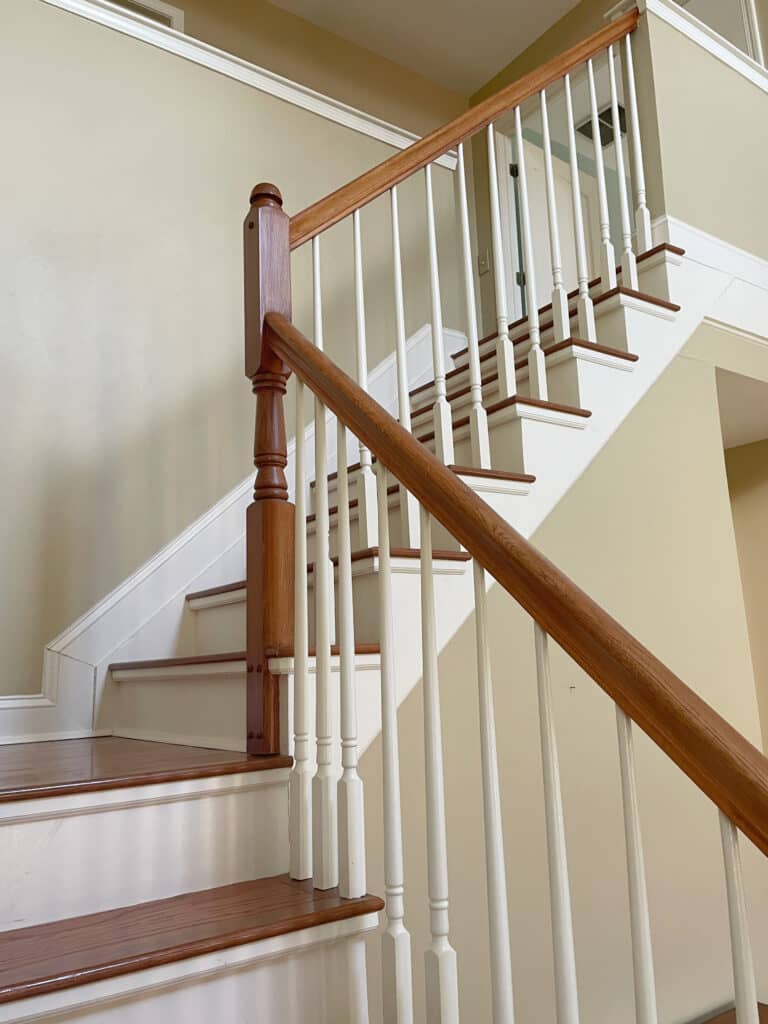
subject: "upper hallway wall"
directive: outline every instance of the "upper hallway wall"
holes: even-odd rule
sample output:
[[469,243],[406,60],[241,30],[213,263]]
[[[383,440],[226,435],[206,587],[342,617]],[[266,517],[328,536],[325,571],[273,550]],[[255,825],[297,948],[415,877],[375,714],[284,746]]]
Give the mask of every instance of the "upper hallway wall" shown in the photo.
[[177,0],[185,15],[185,33],[409,130],[423,135],[456,116],[467,107],[467,98],[416,73],[321,28],[264,0]]
[[[1,692],[39,691],[42,647],[245,477],[251,465],[255,403],[243,374],[242,229],[250,189],[257,180],[272,180],[282,188],[287,212],[295,212],[392,154],[391,147],[180,58],[37,0],[2,0],[0,7],[0,89],[5,98],[0,186],[6,200],[0,246],[0,468],[4,508],[0,523],[0,579],[7,581],[0,595]],[[393,308],[388,207],[385,198],[362,213],[371,366],[391,350]],[[322,241],[326,346],[346,369],[354,368],[354,324],[351,228],[343,222]],[[421,178],[401,191],[404,261],[414,285],[406,297],[409,334],[429,320],[423,182]],[[453,174],[438,167],[435,179],[442,256],[452,254]],[[313,330],[307,246],[295,256],[294,315],[303,331]],[[461,325],[454,305],[460,282],[445,265],[445,324]]]

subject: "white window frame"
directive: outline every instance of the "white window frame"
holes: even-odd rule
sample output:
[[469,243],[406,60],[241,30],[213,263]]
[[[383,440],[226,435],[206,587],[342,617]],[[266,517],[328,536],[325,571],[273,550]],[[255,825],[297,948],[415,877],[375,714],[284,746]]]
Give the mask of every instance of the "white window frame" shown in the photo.
[[[176,31],[184,33],[184,11],[162,0],[133,0],[137,5],[157,13],[170,21],[170,27]],[[153,19],[145,18],[138,12],[128,7],[124,7],[119,0],[114,0],[113,4],[104,6],[113,6],[126,16],[151,22]]]

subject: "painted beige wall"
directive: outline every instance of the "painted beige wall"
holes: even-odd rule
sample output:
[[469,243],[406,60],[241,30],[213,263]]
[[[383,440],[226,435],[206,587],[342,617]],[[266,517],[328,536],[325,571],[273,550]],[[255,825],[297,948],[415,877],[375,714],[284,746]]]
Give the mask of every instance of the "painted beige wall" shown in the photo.
[[[759,742],[758,713],[720,432],[714,363],[696,350],[695,339],[634,410],[533,537],[535,543],[750,739]],[[634,1021],[623,837],[614,712],[609,699],[555,647],[552,652],[553,694],[559,742],[572,889],[582,1020],[629,1024]],[[729,1001],[732,984],[717,814],[680,772],[641,735],[636,736],[638,784],[647,862],[655,958],[662,1021],[681,1024]],[[517,1019],[528,1022],[555,1020],[533,635],[531,623],[497,586],[488,594],[510,903]],[[440,655],[447,799],[452,938],[458,952],[463,1018],[489,1021],[487,927],[473,625],[470,620]],[[399,720],[405,820],[407,923],[414,936],[414,969],[419,1001],[423,994],[423,951],[428,943],[424,825],[422,697],[419,687],[401,708]],[[382,864],[374,859],[380,847],[380,744],[363,756],[367,795],[368,850],[374,857],[368,886],[380,892]],[[754,877],[749,864],[757,963],[764,963],[766,870]],[[761,996],[768,980],[761,969]]]
[[730,449],[725,453],[735,532],[736,536],[749,632],[751,652],[759,702],[763,737],[768,737],[768,477],[768,439]]
[[[1,693],[39,690],[42,647],[246,476],[252,461],[253,400],[242,372],[242,224],[250,188],[256,180],[274,180],[283,190],[287,210],[293,213],[390,155],[391,148],[173,56],[35,0],[5,0],[0,9],[0,90],[15,100],[7,106],[0,183],[8,201],[0,240],[0,414],[3,514],[0,518],[0,578],[8,582],[0,597]],[[389,217],[385,199],[363,212],[371,366],[393,348]],[[353,367],[353,309],[350,225],[336,227],[323,242],[326,345],[344,367]],[[407,277],[407,329],[411,333],[428,320],[423,181],[417,180],[401,190],[403,246]],[[452,173],[438,169],[436,182],[446,326],[458,326]],[[295,254],[294,307],[297,324],[311,331],[308,251]]]
[[467,98],[414,72],[319,27],[264,0],[178,0],[185,13],[185,31],[193,36],[404,128],[423,134],[456,116],[467,107]]

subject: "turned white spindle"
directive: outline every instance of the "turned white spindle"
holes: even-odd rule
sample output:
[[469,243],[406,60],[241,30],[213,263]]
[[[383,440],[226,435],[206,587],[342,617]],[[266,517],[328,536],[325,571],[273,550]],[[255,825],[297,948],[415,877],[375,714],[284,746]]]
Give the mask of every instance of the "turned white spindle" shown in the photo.
[[516,393],[516,379],[514,363],[514,350],[509,338],[509,320],[501,221],[499,188],[496,158],[495,132],[492,124],[487,127],[487,144],[489,171],[489,189],[492,236],[492,257],[493,265],[497,332],[496,343],[496,366],[498,377],[497,385],[500,398],[509,398]]
[[339,890],[342,898],[360,898],[366,890],[363,784],[358,772],[358,735],[355,666],[355,645],[348,475],[346,464],[347,431],[342,422],[337,420],[337,497],[338,501],[339,607],[338,629],[340,661],[340,718],[342,773],[338,786],[339,864]]
[[479,562],[473,561],[479,701],[481,758],[486,864],[489,916],[490,962],[493,1024],[514,1024],[514,1014],[508,905],[494,705],[487,620],[486,587],[486,574]]
[[564,80],[571,186],[572,206],[575,240],[578,287],[577,310],[578,332],[580,339],[588,341],[597,342],[593,302],[589,292],[589,277],[580,184],[570,75],[566,74]]
[[564,284],[554,174],[546,90],[540,92],[540,102],[544,151],[545,178],[553,288],[552,289],[552,305],[555,342],[561,342],[570,337],[570,329],[568,295]]
[[647,889],[634,763],[632,724],[625,712],[616,706],[618,744],[621,779],[628,879],[635,994],[635,1024],[657,1024],[658,1017]]
[[579,1018],[575,953],[563,809],[551,689],[548,637],[545,631],[534,623],[540,727],[549,872],[557,1015],[557,1024],[578,1024]]
[[616,287],[617,282],[615,252],[611,239],[610,222],[601,131],[593,62],[590,58],[587,63],[591,118],[597,182],[600,231],[601,240],[600,249],[600,263],[601,291],[606,291]]
[[637,237],[637,252],[642,253],[653,247],[650,211],[647,205],[646,188],[642,150],[641,136],[631,38],[631,32],[625,36],[625,75],[627,92],[629,123],[632,156],[635,199],[635,225]]
[[754,966],[747,916],[738,834],[736,827],[724,813],[719,814],[725,871],[735,992],[736,1018],[737,1024],[759,1024]]
[[428,884],[431,942],[425,954],[427,1017],[428,1024],[459,1024],[457,957],[449,939],[449,903],[446,818],[439,685],[432,545],[431,517],[422,505],[420,526],[421,546],[420,560],[421,592],[422,663],[424,703],[424,743],[426,794],[426,825]]
[[472,252],[468,210],[464,144],[460,143],[457,148],[458,156],[458,187],[464,284],[467,325],[469,379],[471,404],[470,411],[470,438],[472,457],[472,465],[481,468],[490,468],[490,451],[487,418],[482,399],[482,386]]
[[395,636],[394,629],[387,486],[388,473],[380,462],[376,476],[380,525],[379,562],[379,626],[381,669],[380,691],[381,695],[383,784],[384,852],[384,877],[386,926],[382,938],[383,1024],[413,1024],[413,997],[410,935],[404,924],[404,875],[398,739]]
[[[376,507],[376,484],[372,469],[372,460],[370,450],[360,441],[359,448],[360,467],[357,476],[356,496],[358,501],[358,539],[362,549],[378,545]],[[363,390],[368,391],[368,371],[363,268],[360,211],[355,209],[353,217],[354,279],[355,285],[356,347],[357,382]]]
[[[333,726],[331,696],[330,633],[331,629],[329,599],[331,591],[329,551],[329,511],[328,488],[326,413],[325,406],[315,398],[315,526],[314,571],[316,669],[316,720],[317,766],[312,785],[313,818],[313,876],[315,889],[330,889],[338,884],[337,814],[337,781],[333,767]],[[319,236],[313,239],[314,342],[319,349],[323,349],[322,310]]]
[[627,186],[624,157],[624,152],[619,114],[618,93],[615,64],[614,48],[611,44],[608,48],[608,64],[611,100],[611,110],[616,160],[616,167],[622,235],[622,254],[621,258],[622,278],[622,287],[638,290],[638,277],[635,253],[632,248],[632,229],[627,192]]
[[527,181],[525,154],[520,108],[516,107],[514,112],[515,136],[517,147],[518,174],[520,197],[520,208],[524,262],[523,267],[528,316],[529,345],[528,360],[530,397],[541,400],[546,400],[548,396],[546,378],[545,357],[541,347],[540,328],[535,272],[534,250]]
[[310,699],[308,661],[308,588],[307,565],[305,452],[305,387],[302,381],[296,376],[295,461],[295,545],[294,590],[295,613],[294,628],[294,762],[290,780],[290,821],[289,826],[290,848],[290,876],[295,879],[312,878],[312,784],[313,768],[310,758]]
[[[401,425],[410,432],[412,428],[408,378],[403,282],[397,186],[390,189],[393,254],[396,341],[396,357],[398,412]],[[417,500],[404,488],[400,488],[400,509],[402,525],[402,539],[404,547],[419,548],[419,513]]]
[[436,229],[431,165],[426,165],[425,172],[431,306],[432,355],[434,383],[433,421],[435,437],[435,454],[445,465],[454,463],[454,453],[451,409],[446,396],[446,387],[442,313]]

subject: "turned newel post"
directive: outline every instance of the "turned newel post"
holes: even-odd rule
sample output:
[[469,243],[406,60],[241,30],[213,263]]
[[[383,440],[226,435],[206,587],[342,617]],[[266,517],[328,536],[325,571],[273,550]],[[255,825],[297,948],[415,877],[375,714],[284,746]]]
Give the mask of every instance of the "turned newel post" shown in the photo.
[[285,469],[287,462],[284,404],[289,369],[265,342],[264,319],[267,313],[279,313],[291,318],[289,220],[283,209],[280,191],[272,184],[259,184],[253,188],[244,228],[245,278],[245,370],[256,396],[256,419],[254,453],[256,472],[253,503],[248,507],[246,525],[247,565],[247,750],[250,755],[280,753],[280,720],[279,677],[269,674],[268,661],[270,654],[293,643],[294,506],[289,502]]

